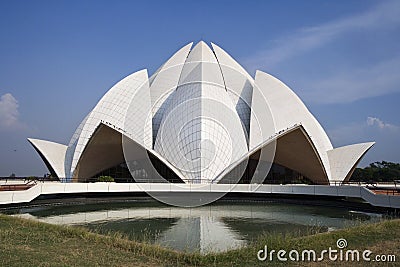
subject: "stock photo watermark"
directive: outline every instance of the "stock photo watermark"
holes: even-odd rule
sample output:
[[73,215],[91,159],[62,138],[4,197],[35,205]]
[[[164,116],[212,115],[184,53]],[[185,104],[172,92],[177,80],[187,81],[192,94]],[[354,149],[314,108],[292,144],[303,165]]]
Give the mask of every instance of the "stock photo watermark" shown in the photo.
[[396,255],[392,254],[375,254],[370,250],[347,249],[347,239],[341,238],[336,241],[336,247],[325,249],[318,251],[312,249],[296,250],[294,249],[289,251],[282,249],[269,249],[267,245],[262,249],[257,252],[257,257],[259,261],[273,261],[277,260],[283,262],[289,261],[304,262],[320,262],[326,260],[344,262],[396,262]]

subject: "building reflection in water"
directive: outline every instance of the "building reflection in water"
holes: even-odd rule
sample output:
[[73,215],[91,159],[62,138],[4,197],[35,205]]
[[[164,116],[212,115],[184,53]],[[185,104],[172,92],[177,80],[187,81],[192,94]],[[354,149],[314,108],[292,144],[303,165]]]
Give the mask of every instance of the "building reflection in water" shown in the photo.
[[347,210],[322,207],[307,207],[299,205],[273,204],[253,204],[213,205],[195,208],[182,208],[165,206],[151,207],[123,207],[113,206],[105,209],[104,205],[92,208],[79,206],[71,208],[57,207],[38,209],[30,209],[22,210],[18,216],[26,217],[53,224],[76,225],[84,226],[100,232],[118,231],[132,239],[155,243],[178,250],[189,251],[199,251],[203,253],[224,251],[240,247],[263,233],[276,232],[304,231],[311,226],[316,226],[323,231],[333,230],[361,222],[372,222],[380,220],[381,216],[377,214],[356,213]]

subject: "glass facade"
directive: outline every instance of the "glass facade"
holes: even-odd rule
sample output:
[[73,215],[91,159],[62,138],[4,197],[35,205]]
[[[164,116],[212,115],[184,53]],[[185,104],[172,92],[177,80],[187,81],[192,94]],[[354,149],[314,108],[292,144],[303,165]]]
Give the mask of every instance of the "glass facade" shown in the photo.
[[[152,182],[152,180],[141,166],[140,161],[136,161],[129,163],[132,171],[132,175],[126,163],[121,163],[108,169],[101,171],[92,178],[90,180],[96,181],[100,176],[110,176],[114,178],[115,182],[131,183],[140,182]],[[309,178],[294,170],[285,167],[276,163],[273,163],[271,168],[263,183],[266,184],[314,184]],[[238,165],[238,166],[227,175],[228,178],[221,181],[221,183],[233,183],[248,184],[250,183],[259,161],[258,157],[260,153],[255,153],[248,161]],[[160,175],[170,182],[173,183],[183,183],[183,181],[167,166],[157,158],[149,153],[149,157],[154,167]],[[237,175],[242,175],[238,182]]]
[[[140,161],[133,161],[129,163],[130,170],[128,167],[127,163],[121,163],[108,169],[102,171],[97,174],[92,178],[90,180],[96,181],[100,176],[110,176],[114,178],[115,182],[128,183],[142,182],[149,183],[154,182],[143,167]],[[156,157],[149,153],[148,154],[151,162],[158,173],[168,181],[172,183],[184,183],[172,170]],[[132,173],[129,171],[132,170]]]

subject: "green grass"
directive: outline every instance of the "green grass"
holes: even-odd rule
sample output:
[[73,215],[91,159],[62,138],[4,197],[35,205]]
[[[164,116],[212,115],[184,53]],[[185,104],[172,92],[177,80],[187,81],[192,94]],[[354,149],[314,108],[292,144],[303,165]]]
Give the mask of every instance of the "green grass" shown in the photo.
[[[198,253],[190,253],[178,252],[150,244],[131,241],[118,234],[100,235],[79,227],[53,225],[5,215],[0,215],[0,266],[267,266],[271,266],[271,262],[261,262],[257,260],[256,253],[267,244],[270,249],[300,250],[309,249],[320,251],[329,247],[336,248],[336,239],[345,238],[348,243],[348,249],[370,249],[375,254],[395,254],[400,262],[400,219],[390,220],[374,224],[363,225],[331,232],[305,236],[286,236],[278,234],[268,233],[263,234],[259,239],[246,247],[222,253],[202,255]],[[282,263],[274,261],[272,265],[284,266],[297,264],[290,262]],[[308,263],[312,266],[320,266],[321,263]],[[366,265],[362,262],[358,266],[373,266],[373,264]],[[322,263],[330,266],[331,262]],[[343,267],[343,262],[336,264]],[[387,266],[384,264],[377,264],[377,266]]]

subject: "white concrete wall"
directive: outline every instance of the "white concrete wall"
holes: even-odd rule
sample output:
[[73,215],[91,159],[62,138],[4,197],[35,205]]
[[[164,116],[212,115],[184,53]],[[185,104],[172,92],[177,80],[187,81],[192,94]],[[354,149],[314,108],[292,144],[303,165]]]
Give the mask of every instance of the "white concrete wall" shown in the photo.
[[279,185],[235,184],[211,184],[207,185],[201,184],[182,184],[160,183],[67,183],[45,182],[38,184],[27,190],[21,191],[0,191],[0,204],[9,204],[26,203],[31,201],[40,195],[52,194],[85,193],[130,192],[142,192],[146,191],[153,192],[214,192],[222,192],[253,193],[260,194],[287,194],[324,196],[353,197],[362,199],[374,206],[396,208],[400,208],[400,196],[386,195],[378,195],[364,187],[360,186],[347,185],[341,186],[309,185]]

